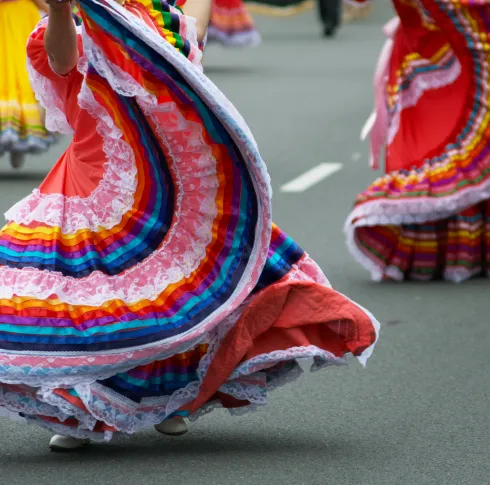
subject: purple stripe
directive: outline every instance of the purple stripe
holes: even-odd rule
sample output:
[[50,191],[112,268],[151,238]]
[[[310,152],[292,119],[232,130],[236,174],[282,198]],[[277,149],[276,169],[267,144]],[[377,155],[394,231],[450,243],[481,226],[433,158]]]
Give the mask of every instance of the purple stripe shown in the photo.
[[185,375],[189,373],[195,373],[198,366],[198,362],[185,366],[167,365],[163,368],[156,369],[150,372],[135,369],[131,370],[126,373],[131,377],[147,381],[151,378],[159,378],[167,374],[173,373],[180,375]]
[[52,327],[55,328],[72,328],[83,331],[83,330],[97,326],[101,327],[107,325],[107,324],[118,323],[120,320],[113,316],[106,316],[88,320],[78,326],[74,324],[73,320],[69,318],[37,317],[24,317],[12,315],[0,315],[0,323],[21,326],[38,326],[44,328]]

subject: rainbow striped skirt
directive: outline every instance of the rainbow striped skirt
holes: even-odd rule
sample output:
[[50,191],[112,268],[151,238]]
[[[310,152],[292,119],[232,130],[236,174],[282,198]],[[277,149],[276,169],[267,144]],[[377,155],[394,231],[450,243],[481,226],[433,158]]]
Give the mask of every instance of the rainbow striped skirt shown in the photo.
[[[378,335],[378,324],[371,314],[332,288],[321,270],[295,242],[271,222],[271,182],[252,135],[239,113],[202,71],[193,21],[175,6],[164,1],[130,0],[123,6],[108,0],[79,0],[78,5],[82,25],[79,31],[80,59],[77,69],[68,75],[69,89],[51,71],[43,49],[44,22],[32,35],[29,45],[32,77],[48,105],[48,120],[62,129],[74,131],[74,142],[40,188],[7,212],[9,222],[0,233],[0,409],[61,434],[107,441],[116,433],[130,434],[176,415],[195,418],[219,405],[233,412],[264,407],[269,391],[302,373],[297,359],[312,358],[314,371],[331,364],[343,364],[351,354],[364,364],[372,351]],[[90,140],[86,157],[80,153],[82,140]]]
[[210,24],[208,30],[208,40],[218,42],[226,46],[232,46],[241,47],[258,45],[261,41],[261,37],[255,26],[254,22],[245,5],[243,0],[213,0],[212,5]]
[[488,39],[488,25],[490,21],[490,7],[480,2],[429,0],[410,2],[393,0],[399,17],[384,28],[389,38],[380,57],[376,75],[376,107],[371,134],[372,160],[374,166],[383,147],[386,154],[386,173],[359,195],[345,226],[349,248],[356,259],[371,272],[373,279],[418,280],[444,279],[457,282],[476,275],[488,275],[490,259],[490,93],[488,89],[490,73],[490,45]]

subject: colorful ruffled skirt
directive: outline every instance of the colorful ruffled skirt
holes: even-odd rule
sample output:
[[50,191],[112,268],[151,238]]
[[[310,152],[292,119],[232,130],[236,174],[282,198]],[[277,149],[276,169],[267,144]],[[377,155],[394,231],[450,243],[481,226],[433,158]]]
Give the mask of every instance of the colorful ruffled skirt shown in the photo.
[[306,10],[311,9],[315,6],[315,0],[244,0],[250,12],[266,15],[279,16],[287,16],[299,14]]
[[439,0],[423,0],[417,3],[394,1],[399,16],[386,26],[385,31],[389,38],[380,57],[376,75],[376,110],[371,119],[372,162],[375,167],[384,144],[386,148],[386,173],[359,195],[345,225],[349,248],[356,259],[371,272],[373,279],[426,280],[441,278],[458,282],[475,275],[488,275],[490,259],[490,102],[489,79],[490,51],[488,41],[489,6]]
[[28,37],[40,19],[40,13],[31,0],[12,0],[8,1],[0,1],[0,145],[0,156],[5,152],[37,152],[46,150],[55,139],[45,128],[42,112],[29,81],[26,66],[27,61],[25,48]]
[[255,27],[254,22],[243,1],[244,0],[213,0],[212,7],[210,24],[208,30],[208,40],[215,41],[227,46],[252,46],[260,44],[261,38]]
[[[9,222],[0,233],[0,407],[54,432],[97,440],[110,439],[114,433],[132,433],[176,415],[195,418],[219,406],[239,413],[264,406],[270,390],[301,375],[298,359],[313,358],[313,370],[346,363],[350,355],[365,363],[377,340],[378,324],[369,312],[334,290],[313,260],[271,221],[271,191],[268,173],[248,127],[234,107],[203,73],[192,21],[166,2],[128,0],[124,8],[105,0],[79,0],[84,56],[77,67],[84,79],[77,97],[82,116],[91,116],[104,145],[106,157],[98,185],[91,193],[66,196],[65,189],[83,179],[85,169],[74,160],[62,159],[47,180],[61,190],[46,195],[45,185],[7,212]],[[38,75],[50,119],[66,127],[66,121],[46,79]],[[146,12],[154,26],[148,29],[126,9],[132,6]],[[79,177],[68,178],[78,169]]]
[[343,0],[344,6],[344,16],[343,14],[344,21],[349,22],[355,20],[363,19],[369,16],[372,11],[373,0]]

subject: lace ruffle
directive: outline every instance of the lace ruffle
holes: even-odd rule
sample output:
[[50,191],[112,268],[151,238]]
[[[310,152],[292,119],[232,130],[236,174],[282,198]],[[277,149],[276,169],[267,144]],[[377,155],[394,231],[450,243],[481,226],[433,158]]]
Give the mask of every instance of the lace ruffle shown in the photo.
[[82,428],[76,428],[59,423],[56,423],[44,420],[36,416],[29,416],[27,419],[27,424],[35,424],[52,432],[64,436],[70,436],[81,439],[88,439],[94,442],[109,442],[114,437],[114,433],[105,430],[103,434]]
[[[102,421],[124,433],[133,433],[144,428],[161,422],[183,406],[196,398],[212,361],[229,331],[235,324],[254,297],[251,296],[217,326],[201,337],[201,342],[208,342],[208,351],[199,364],[197,373],[198,379],[168,396],[158,398],[144,399],[137,404],[101,385],[94,378],[90,383],[75,376],[73,387],[86,407],[87,412],[74,408],[46,387],[37,393],[11,393],[9,400],[0,400],[0,405],[12,411],[30,411],[25,414],[43,414],[44,408],[35,409],[41,399],[51,415],[55,415],[62,420],[71,415],[76,416],[80,423],[80,429],[62,427],[64,434],[101,440],[105,437],[91,433],[95,420]],[[342,365],[347,363],[346,357],[338,357],[314,346],[300,347],[259,355],[239,365],[219,390],[236,398],[249,401],[251,405],[237,412],[230,410],[233,415],[260,409],[267,404],[267,393],[282,385],[299,377],[302,372],[295,360],[310,358],[315,359],[310,371],[315,371],[330,365]],[[323,282],[325,278],[318,270],[309,257],[305,256],[296,266],[294,280]],[[194,419],[220,405],[218,403],[209,403],[190,418]],[[374,342],[358,359],[364,365],[374,346]],[[377,336],[379,331],[379,324],[369,312],[361,308],[370,317]],[[47,381],[42,375],[37,381],[31,380],[26,382],[33,387]],[[112,367],[112,372],[108,369],[104,377],[115,374]],[[50,427],[46,422],[39,420],[40,425]],[[87,378],[87,367],[81,369]],[[85,365],[93,365],[89,358]],[[19,407],[17,398],[24,403]],[[53,427],[53,431],[57,432],[61,429]],[[61,387],[54,383],[52,388]],[[65,378],[63,387],[67,387]]]
[[[490,198],[490,178],[478,186],[468,187],[448,196],[440,198],[428,197],[419,197],[415,199],[401,199],[397,200],[377,199],[367,201],[353,209],[346,221],[344,228],[347,246],[351,254],[363,267],[370,272],[371,278],[375,281],[381,281],[389,268],[383,267],[361,250],[360,244],[357,240],[356,231],[359,227],[374,226],[385,226],[389,225],[398,226],[405,224],[422,224],[430,221],[443,220],[468,208]],[[457,282],[466,279],[458,270],[458,274],[449,272],[444,277],[449,280]],[[390,275],[394,279],[399,280],[403,279],[401,275]]]
[[223,30],[215,26],[211,25],[208,29],[207,33],[209,42],[216,41],[226,46],[243,47],[249,46],[250,47],[254,47],[260,45],[262,41],[260,34],[253,28],[249,30],[229,32]]
[[[17,410],[26,414],[28,421],[34,422],[55,432],[76,437],[89,438],[95,441],[102,441],[112,438],[112,432],[105,436],[93,432],[95,420],[103,422],[123,433],[130,434],[159,423],[166,419],[181,407],[195,399],[199,393],[201,381],[195,381],[169,396],[151,399],[145,399],[138,405],[97,384],[76,386],[75,390],[89,412],[84,412],[72,406],[61,398],[45,390],[39,395],[51,403],[41,403],[34,407],[36,402],[31,395],[23,398],[19,395],[14,395],[7,401],[0,399],[0,405],[8,411],[3,413],[17,420],[21,419],[10,411]],[[272,377],[268,379],[268,371],[262,369],[272,368],[276,363],[294,361],[298,358],[320,357],[323,361],[333,365],[346,364],[345,359],[339,359],[313,346],[312,347],[291,349],[281,355],[277,353],[257,357],[241,365],[232,375],[229,380],[220,387],[219,391],[240,400],[250,401],[250,405],[236,413],[230,409],[231,414],[242,414],[267,406],[267,393],[298,378],[303,374],[297,362],[285,367],[282,371],[272,373]],[[57,417],[62,422],[69,417],[77,417],[80,426],[76,428],[49,423],[36,417],[40,415]],[[191,416],[193,420],[217,407],[215,402],[210,404]],[[248,372],[255,368],[261,369],[249,375]],[[313,364],[311,370],[317,370]]]
[[[98,271],[83,279],[67,278],[60,274],[31,268],[22,270],[7,268],[0,269],[0,294],[7,298],[13,295],[34,295],[41,299],[54,294],[65,303],[98,306],[109,300],[118,299],[130,303],[144,299],[154,300],[169,285],[189,276],[197,267],[205,254],[207,246],[212,239],[212,225],[217,213],[215,199],[218,182],[216,174],[216,162],[209,147],[203,139],[201,125],[186,120],[178,110],[175,103],[157,104],[156,99],[145,91],[136,81],[103,58],[99,50],[87,37],[84,41],[90,62],[111,84],[115,90],[126,96],[136,96],[147,115],[152,118],[162,142],[173,159],[174,178],[179,188],[173,225],[161,247],[141,263],[131,268],[121,275],[109,277]],[[93,214],[91,225],[100,226],[104,217],[111,218],[111,225],[118,224],[127,206],[132,206],[136,172],[133,154],[129,145],[120,139],[121,133],[107,113],[95,100],[90,90],[84,85],[79,96],[79,104],[98,120],[98,130],[104,138],[104,149],[108,156],[105,175],[99,186],[88,199],[71,198],[64,200],[61,194],[40,195],[34,194],[29,202],[23,206],[17,219],[36,218],[37,211],[44,211],[44,218],[56,223],[61,217],[72,232],[85,222],[88,215]]]
[[90,90],[84,86],[79,96],[80,106],[88,111],[97,121],[97,130],[103,137],[103,149],[107,157],[104,175],[96,189],[86,199],[78,196],[67,197],[60,193],[45,194],[36,189],[33,193],[12,207],[5,215],[7,220],[26,225],[35,221],[43,223],[51,227],[59,227],[64,234],[73,234],[81,230],[88,229],[96,233],[102,227],[109,230],[121,222],[122,217],[133,205],[136,186],[136,167],[134,161],[134,156],[130,146],[120,138],[122,134],[108,114],[95,100]]
[[[181,216],[196,211],[196,197],[201,211],[199,223],[186,229],[176,225],[164,246],[141,264],[116,277],[108,277],[99,272],[79,280],[64,277],[60,274],[28,268],[20,270],[7,268],[0,271],[0,295],[9,299],[13,294],[34,296],[42,299],[54,294],[65,303],[98,306],[111,299],[120,299],[128,303],[143,299],[154,300],[167,285],[188,275],[194,270],[209,240],[209,226],[216,210],[213,196],[215,188],[214,169],[203,166],[210,149],[204,144],[199,125],[187,122],[175,109],[172,113],[173,105],[156,105],[155,99],[133,80],[105,60],[98,49],[88,37],[84,35],[85,52],[97,70],[107,76],[114,88],[123,94],[136,96],[148,115],[153,116],[160,121],[161,136],[179,168],[180,183],[190,196],[184,198],[181,190],[180,198],[181,204],[177,216],[182,222],[187,220]],[[257,227],[262,242],[256,245],[253,259],[260,258],[253,270],[241,284],[237,291],[251,291],[263,265],[266,255],[263,248],[267,247],[270,231],[261,229],[269,226],[270,216],[270,204],[262,202],[269,200],[271,192],[268,175],[247,126],[217,88],[171,46],[154,39],[155,33],[150,30],[148,34],[155,47],[162,55],[171,58],[190,79],[203,96],[226,122],[245,156],[251,163],[251,172],[259,192],[263,210]],[[102,121],[100,126],[105,138],[111,139],[115,144],[121,141],[113,129],[113,124],[94,101],[89,90],[85,87],[79,97],[81,103]],[[32,204],[28,204],[22,213],[17,205],[9,215],[13,221],[29,223],[31,215],[41,204],[38,200],[38,194],[32,194]],[[175,234],[179,236],[178,242],[182,243],[182,236],[189,240],[184,249],[169,245]],[[79,219],[88,210],[73,210],[73,220]],[[60,208],[54,210],[55,216],[43,216],[47,220],[60,219]],[[155,267],[162,269],[157,276],[148,279]],[[74,222],[69,229],[74,230],[79,223]],[[119,173],[118,167],[114,163],[114,173]],[[207,196],[202,199],[203,188]],[[199,183],[191,183],[192,177]],[[187,176],[190,183],[185,187]],[[113,171],[108,166],[106,173]],[[194,132],[193,136],[183,136]],[[69,215],[63,218],[69,220]]]

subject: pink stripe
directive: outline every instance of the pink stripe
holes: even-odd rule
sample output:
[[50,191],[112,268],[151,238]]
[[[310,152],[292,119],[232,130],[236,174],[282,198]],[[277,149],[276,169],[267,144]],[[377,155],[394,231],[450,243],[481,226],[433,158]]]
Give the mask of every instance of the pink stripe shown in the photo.
[[388,124],[388,117],[385,96],[385,87],[388,79],[391,56],[394,42],[393,39],[400,25],[400,18],[394,17],[384,26],[383,31],[388,38],[383,47],[378,60],[374,78],[375,96],[375,113],[376,117],[370,135],[370,167],[374,169],[379,169],[379,159],[381,151],[385,144],[387,136]]

